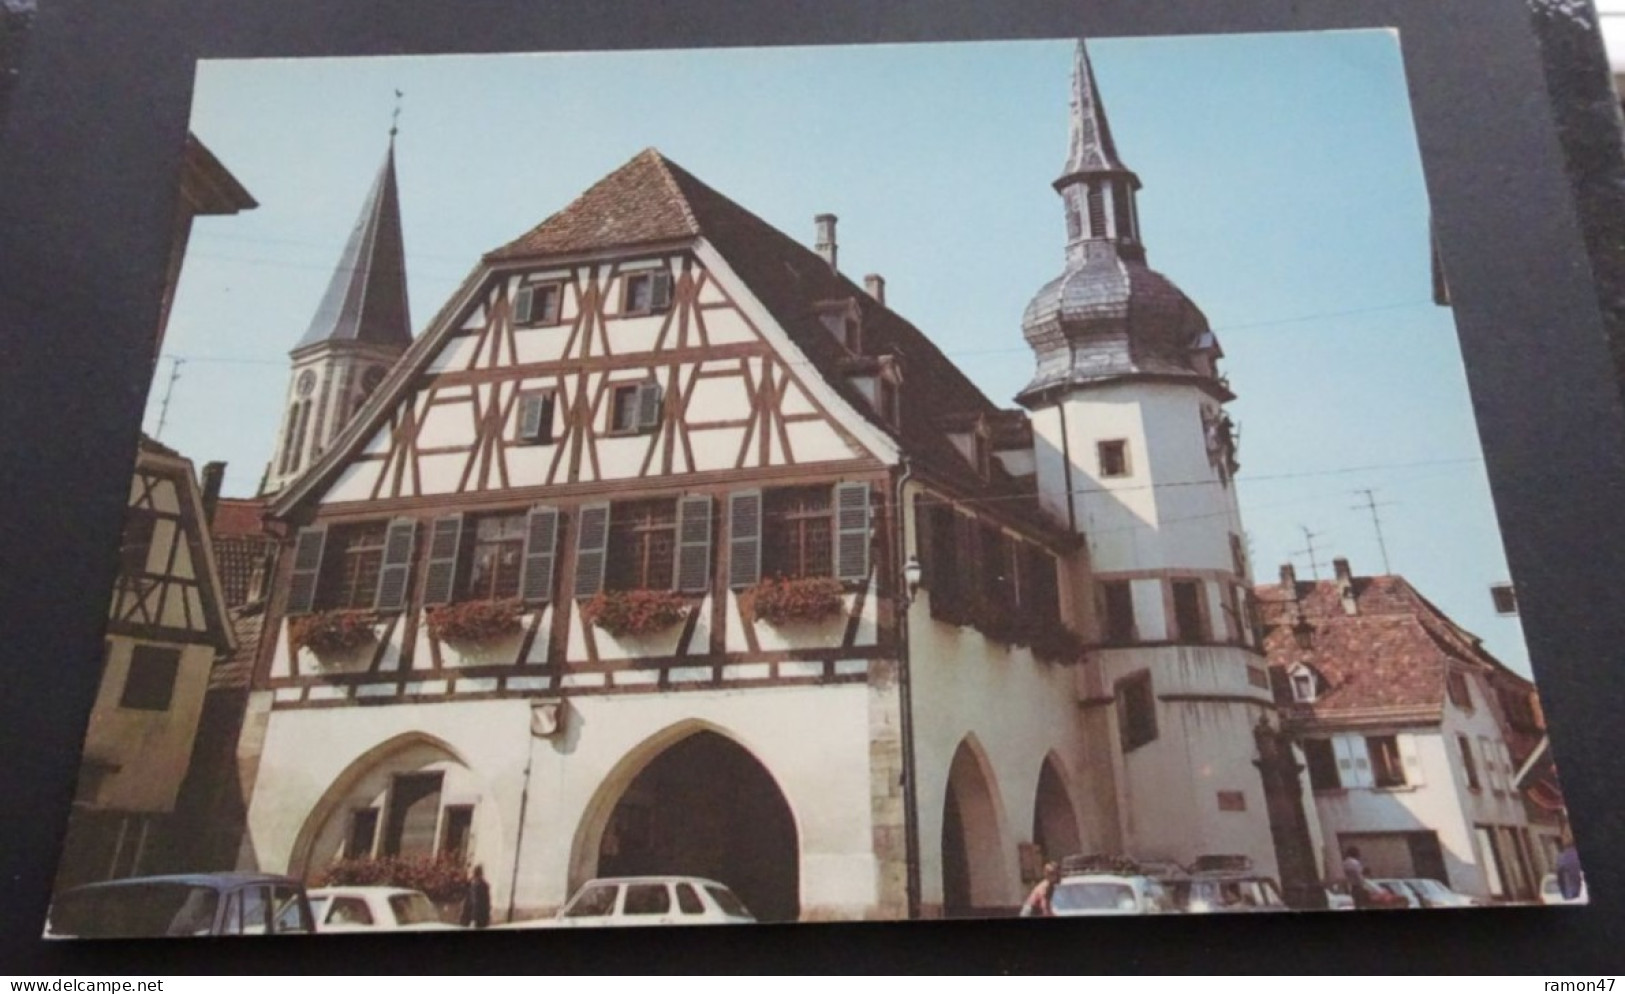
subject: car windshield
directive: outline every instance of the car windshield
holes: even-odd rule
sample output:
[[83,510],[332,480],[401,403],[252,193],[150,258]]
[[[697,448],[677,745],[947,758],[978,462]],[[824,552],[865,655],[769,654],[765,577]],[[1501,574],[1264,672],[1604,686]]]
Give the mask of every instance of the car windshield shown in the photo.
[[1427,878],[1420,878],[1406,881],[1415,890],[1431,898],[1446,898],[1451,896],[1451,892],[1438,881]]
[[389,896],[389,903],[398,925],[404,925],[439,922],[437,910],[427,896],[419,892],[405,894],[397,894]]
[[1123,883],[1084,881],[1074,882],[1064,881],[1055,888],[1052,898],[1052,907],[1057,911],[1106,911],[1132,910],[1136,908],[1135,894],[1131,887]]
[[593,886],[579,894],[576,899],[564,912],[563,917],[569,918],[586,917],[598,917],[611,915],[614,911],[618,888],[615,884]]
[[213,929],[219,896],[212,888],[177,883],[155,882],[96,888],[64,894],[52,907],[49,918],[51,932],[57,935],[103,938],[182,936],[209,934]]
[[732,917],[748,918],[752,917],[749,911],[737,897],[726,887],[714,885],[708,885],[705,889],[711,896],[725,915]]

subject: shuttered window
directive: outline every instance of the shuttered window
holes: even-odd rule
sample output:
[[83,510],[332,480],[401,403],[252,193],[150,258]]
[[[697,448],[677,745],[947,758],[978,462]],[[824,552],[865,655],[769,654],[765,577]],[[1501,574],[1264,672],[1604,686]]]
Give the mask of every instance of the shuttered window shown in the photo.
[[583,506],[580,511],[577,529],[577,555],[574,586],[574,595],[579,598],[592,596],[603,588],[609,528],[610,506],[606,503]]
[[1333,790],[1340,789],[1342,785],[1339,776],[1339,765],[1331,739],[1304,739],[1302,744],[1311,786],[1313,790]]
[[1373,786],[1380,788],[1392,788],[1406,785],[1405,769],[1396,736],[1372,736],[1365,740],[1371,763]]
[[521,287],[515,297],[514,312],[514,322],[518,325],[551,325],[559,322],[563,289],[562,284],[554,282],[532,284]]
[[424,604],[433,605],[449,603],[454,597],[458,563],[463,530],[463,517],[460,513],[437,518],[432,526],[424,596]]
[[732,493],[729,498],[729,586],[735,590],[755,585],[761,579],[762,515],[762,492],[754,490]]
[[841,483],[836,486],[836,538],[835,553],[837,578],[844,580],[864,580],[869,571],[870,532],[870,486],[866,483]]
[[670,308],[672,283],[670,272],[664,269],[630,274],[625,277],[624,284],[622,314],[633,315],[662,312]]
[[526,530],[523,572],[519,595],[527,602],[540,602],[552,599],[556,554],[559,513],[555,508],[540,506],[531,509],[526,517]]
[[677,589],[686,592],[705,592],[710,586],[712,531],[712,499],[707,496],[682,497],[679,503]]
[[405,608],[416,534],[416,523],[413,519],[398,518],[389,523],[381,562],[374,606],[378,611],[395,612]]
[[662,389],[656,381],[644,382],[620,385],[613,388],[611,399],[608,431],[612,434],[626,434],[652,430],[658,427],[661,419]]
[[834,575],[834,556],[832,490],[829,486],[770,489],[763,496],[763,512],[769,524],[762,541],[762,571],[764,575],[785,578],[829,577]]
[[383,854],[393,856],[429,855],[434,851],[434,841],[439,822],[443,773],[396,774],[391,785]]
[[614,590],[668,590],[674,588],[677,544],[676,502],[670,498],[618,503],[611,507],[604,587]]
[[309,613],[314,605],[323,557],[326,535],[326,526],[315,526],[300,529],[296,543],[292,574],[289,591],[287,613],[291,615]]
[[518,430],[517,436],[519,441],[534,444],[548,444],[554,441],[553,426],[555,415],[555,393],[550,390],[522,393],[519,399]]
[[360,610],[373,609],[377,603],[380,577],[384,561],[389,524],[385,522],[371,522],[366,524],[338,526],[331,528],[321,556],[320,573],[316,594],[316,606],[324,610],[337,609]]
[[650,381],[639,384],[637,396],[637,429],[642,430],[650,430],[658,426],[660,419],[662,396],[662,389],[657,382]]
[[1361,788],[1373,786],[1373,779],[1369,753],[1364,740],[1359,736],[1340,735],[1333,739],[1336,754],[1340,781],[1344,787]]

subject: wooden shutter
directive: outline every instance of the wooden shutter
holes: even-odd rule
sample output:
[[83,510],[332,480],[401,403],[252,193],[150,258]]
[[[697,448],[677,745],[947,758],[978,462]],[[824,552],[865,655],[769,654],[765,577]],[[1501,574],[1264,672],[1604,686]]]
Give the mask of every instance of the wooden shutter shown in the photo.
[[869,569],[870,529],[870,488],[867,482],[836,484],[835,509],[836,514],[835,545],[836,577],[843,580],[861,580],[867,577]]
[[1396,736],[1397,746],[1403,766],[1407,786],[1422,786],[1426,782],[1415,736],[1410,734],[1400,734]]
[[654,429],[660,422],[662,392],[660,384],[654,381],[647,381],[638,384],[637,405],[637,426],[639,430]]
[[603,588],[609,532],[610,505],[606,503],[584,505],[580,510],[577,537],[577,557],[574,584],[574,594],[577,598],[588,597],[598,593]]
[[407,518],[398,518],[391,521],[387,531],[383,558],[375,600],[375,609],[379,611],[394,612],[402,610],[406,605],[409,579],[415,543],[416,520]]
[[429,556],[423,601],[427,605],[437,605],[451,602],[455,595],[455,586],[462,534],[464,530],[462,513],[436,518],[431,529]]
[[671,273],[667,270],[662,269],[651,274],[650,301],[650,311],[663,311],[669,308],[671,302],[672,280]]
[[734,492],[729,497],[729,585],[734,589],[749,587],[759,583],[761,572],[762,506],[761,490]]
[[678,505],[678,540],[675,576],[677,590],[685,592],[706,592],[710,586],[712,527],[712,499],[708,496],[689,496],[680,499]]
[[289,615],[310,613],[314,604],[325,543],[326,526],[305,527],[299,531],[295,550],[289,596],[286,611]]
[[521,598],[527,602],[543,602],[552,598],[559,512],[552,507],[538,506],[532,508],[527,515],[523,569],[520,587]]
[[534,292],[534,286],[523,286],[516,293],[513,311],[513,320],[516,325],[523,325],[531,323]]
[[518,436],[520,441],[533,442],[540,440],[543,434],[543,416],[547,398],[544,394],[533,393],[522,395],[520,399],[519,424]]
[[1338,786],[1345,788],[1361,786],[1359,774],[1356,765],[1357,752],[1363,752],[1365,748],[1364,739],[1344,735],[1334,736],[1331,741],[1336,759],[1339,781]]

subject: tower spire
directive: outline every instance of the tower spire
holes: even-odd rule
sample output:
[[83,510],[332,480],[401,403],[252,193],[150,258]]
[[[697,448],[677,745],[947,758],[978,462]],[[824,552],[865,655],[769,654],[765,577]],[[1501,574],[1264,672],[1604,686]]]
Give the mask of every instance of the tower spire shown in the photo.
[[1115,245],[1120,256],[1143,262],[1135,197],[1141,182],[1119,159],[1084,40],[1080,39],[1075,48],[1070,113],[1070,150],[1061,176],[1052,184],[1064,199],[1068,231],[1068,258],[1079,261],[1087,254],[1086,243]]
[[1077,174],[1105,172],[1129,173],[1128,169],[1119,160],[1084,40],[1078,39],[1075,49],[1071,101],[1071,132],[1069,153],[1062,179],[1056,185]]

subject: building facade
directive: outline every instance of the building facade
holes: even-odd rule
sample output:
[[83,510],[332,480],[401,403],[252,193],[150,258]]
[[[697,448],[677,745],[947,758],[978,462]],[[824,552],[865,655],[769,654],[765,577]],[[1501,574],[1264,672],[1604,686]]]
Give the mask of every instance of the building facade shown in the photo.
[[[836,218],[821,214],[810,250],[648,149],[520,238],[491,252],[346,419],[316,446],[298,384],[325,343],[299,347],[283,436],[292,439],[268,473],[268,521],[282,535],[248,697],[243,747],[255,767],[240,863],[314,878],[341,860],[439,856],[483,864],[500,917],[547,913],[593,875],[690,872],[726,881],[765,920],[953,915],[1014,908],[1043,856],[1114,851],[1187,862],[1204,853],[1245,854],[1262,873],[1278,873],[1272,811],[1299,798],[1267,795],[1254,735],[1275,708],[1247,605],[1250,588],[1234,494],[1236,456],[1218,344],[1197,307],[1146,265],[1134,203],[1140,181],[1120,163],[1082,44],[1073,77],[1071,150],[1059,181],[1067,236],[1064,273],[1039,291],[1022,325],[1039,365],[1016,410],[998,408],[914,326],[884,305],[884,280],[851,281],[838,270]],[[400,242],[378,239],[334,280],[397,263]],[[359,229],[400,230],[394,197],[374,191]],[[393,191],[393,157],[377,189]]]
[[1464,894],[1490,899],[1533,900],[1542,874],[1552,871],[1562,835],[1561,797],[1552,778],[1520,785],[1517,774],[1543,741],[1543,726],[1533,684],[1509,670],[1400,576],[1354,577],[1346,560],[1337,559],[1333,581],[1300,582],[1290,567],[1283,567],[1280,584],[1259,587],[1272,674],[1286,729],[1298,738],[1323,835],[1322,861],[1328,878],[1337,878],[1343,850],[1356,845],[1371,877],[1431,877]]

